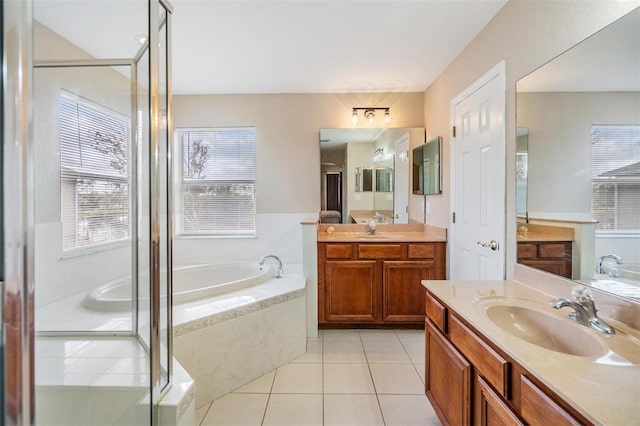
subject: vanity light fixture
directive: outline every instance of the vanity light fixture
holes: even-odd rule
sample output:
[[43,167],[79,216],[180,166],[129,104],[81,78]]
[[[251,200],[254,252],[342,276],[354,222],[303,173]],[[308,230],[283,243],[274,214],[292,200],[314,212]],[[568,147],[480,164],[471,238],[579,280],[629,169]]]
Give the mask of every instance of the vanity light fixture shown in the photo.
[[368,120],[369,124],[373,124],[375,117],[375,110],[384,110],[384,122],[388,124],[391,120],[390,115],[390,107],[352,107],[352,120],[355,124],[358,120],[358,111],[360,110],[364,111],[363,116]]

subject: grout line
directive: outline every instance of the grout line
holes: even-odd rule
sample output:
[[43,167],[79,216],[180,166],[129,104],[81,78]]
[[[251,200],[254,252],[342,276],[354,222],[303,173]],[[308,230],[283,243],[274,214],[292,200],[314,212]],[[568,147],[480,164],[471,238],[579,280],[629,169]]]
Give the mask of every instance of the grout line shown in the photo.
[[277,367],[274,372],[273,378],[270,386],[269,391],[262,418],[261,423],[261,425],[263,425],[266,417],[266,412],[267,412],[272,393],[273,387],[275,380],[277,372]]

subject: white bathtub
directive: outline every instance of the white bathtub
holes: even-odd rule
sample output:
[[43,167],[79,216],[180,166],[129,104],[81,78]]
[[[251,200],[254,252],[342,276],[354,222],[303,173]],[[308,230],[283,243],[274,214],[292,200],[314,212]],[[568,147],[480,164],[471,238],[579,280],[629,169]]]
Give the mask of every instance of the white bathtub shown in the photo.
[[[173,304],[178,304],[199,299],[207,298],[259,284],[265,282],[273,277],[275,271],[267,264],[261,269],[256,263],[248,262],[240,262],[236,263],[210,264],[175,267],[173,274]],[[126,311],[131,309],[131,295],[132,291],[130,277],[109,282],[89,292],[82,302],[83,306],[92,310],[105,311]]]

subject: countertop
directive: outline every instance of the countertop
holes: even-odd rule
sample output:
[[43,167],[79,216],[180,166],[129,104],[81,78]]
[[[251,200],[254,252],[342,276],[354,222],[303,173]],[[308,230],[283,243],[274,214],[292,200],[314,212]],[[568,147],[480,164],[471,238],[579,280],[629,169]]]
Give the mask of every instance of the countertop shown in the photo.
[[531,224],[524,224],[518,223],[517,242],[569,242],[574,240],[574,230],[571,228],[555,226],[550,226]]
[[543,348],[511,335],[493,323],[482,311],[487,301],[507,297],[527,300],[514,300],[520,303],[528,303],[542,309],[548,308],[550,314],[565,318],[570,310],[565,308],[557,311],[546,305],[554,296],[544,293],[517,281],[435,281],[421,281],[427,289],[502,350],[588,419],[596,424],[619,425],[640,425],[640,349],[640,332],[619,322],[602,318],[616,328],[617,335],[609,336],[584,327],[587,332],[608,346],[618,345],[623,338],[627,342],[632,341],[636,345],[623,345],[624,349],[618,351],[623,357],[610,353],[600,357],[582,357],[562,353]]
[[[446,229],[422,224],[376,224],[376,235],[366,235],[367,226],[358,224],[348,225],[336,224],[332,226],[331,224],[320,224],[318,230],[317,242],[345,242],[368,243],[390,243],[413,242],[447,242]],[[334,228],[332,232],[330,228]]]

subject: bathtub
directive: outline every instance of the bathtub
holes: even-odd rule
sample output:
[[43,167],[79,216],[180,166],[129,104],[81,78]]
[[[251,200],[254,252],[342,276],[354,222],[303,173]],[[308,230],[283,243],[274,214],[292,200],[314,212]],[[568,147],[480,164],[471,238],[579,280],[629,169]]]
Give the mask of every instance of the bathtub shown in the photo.
[[[173,273],[173,304],[178,304],[211,297],[263,283],[269,280],[274,274],[273,268],[267,264],[261,268],[256,263],[248,262],[239,262],[235,263],[193,265],[175,267]],[[130,276],[110,282],[90,291],[82,301],[82,305],[88,309],[106,312],[127,311],[131,309],[131,295],[132,291]]]

